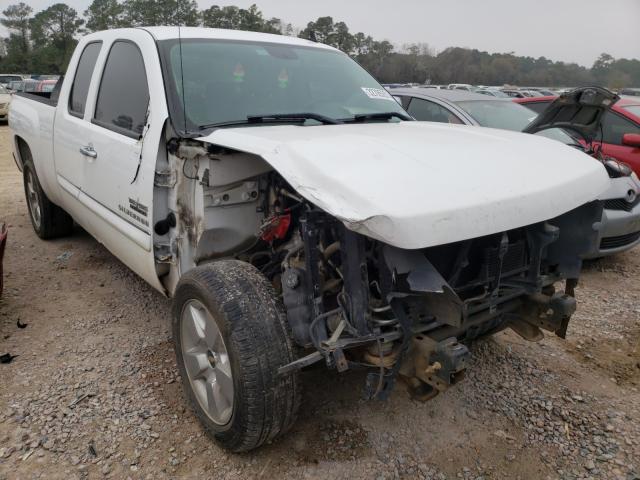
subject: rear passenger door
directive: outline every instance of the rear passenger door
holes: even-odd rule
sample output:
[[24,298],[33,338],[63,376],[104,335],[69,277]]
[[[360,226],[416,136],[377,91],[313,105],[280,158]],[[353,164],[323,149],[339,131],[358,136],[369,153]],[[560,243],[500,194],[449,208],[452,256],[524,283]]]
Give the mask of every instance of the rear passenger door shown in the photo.
[[[89,131],[85,117],[88,95],[97,60],[103,45],[102,41],[95,41],[87,44],[83,49],[77,63],[71,63],[76,66],[75,72],[69,72],[73,79],[68,95],[68,102],[58,105],[54,125],[54,157],[57,179],[63,190],[72,197],[77,198],[85,174],[86,157],[80,153],[80,148],[88,142]],[[68,208],[74,210],[74,202],[69,202]],[[61,98],[67,98],[65,94]]]

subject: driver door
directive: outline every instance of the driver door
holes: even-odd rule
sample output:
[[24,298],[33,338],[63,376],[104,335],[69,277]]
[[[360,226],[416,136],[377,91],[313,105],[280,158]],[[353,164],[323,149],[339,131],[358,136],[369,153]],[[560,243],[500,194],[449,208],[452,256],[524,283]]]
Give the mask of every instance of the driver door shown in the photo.
[[108,230],[115,229],[146,250],[151,249],[150,197],[142,194],[150,180],[141,174],[145,134],[149,128],[148,117],[150,96],[147,76],[143,55],[137,43],[125,38],[116,40],[105,46],[108,50],[99,76],[87,141],[79,150],[87,158],[80,200],[97,214],[96,224],[99,236],[106,235],[107,239],[99,238],[105,243],[109,242],[108,235],[113,234]]

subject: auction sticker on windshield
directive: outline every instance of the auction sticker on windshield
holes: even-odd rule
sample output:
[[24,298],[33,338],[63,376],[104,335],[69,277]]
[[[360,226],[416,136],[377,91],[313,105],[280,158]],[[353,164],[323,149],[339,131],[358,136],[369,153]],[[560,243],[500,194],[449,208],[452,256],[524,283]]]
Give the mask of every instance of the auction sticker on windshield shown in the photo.
[[386,90],[377,88],[361,87],[363,91],[369,98],[395,101],[393,98]]

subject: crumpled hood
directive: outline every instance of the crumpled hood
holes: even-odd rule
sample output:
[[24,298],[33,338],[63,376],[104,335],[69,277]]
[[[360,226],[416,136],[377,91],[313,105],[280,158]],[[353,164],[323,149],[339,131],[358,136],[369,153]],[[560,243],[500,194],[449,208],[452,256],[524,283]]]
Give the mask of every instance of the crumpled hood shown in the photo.
[[348,228],[400,248],[423,248],[500,232],[553,218],[597,198],[610,184],[602,163],[575,149],[543,137],[493,129],[422,122],[400,122],[317,126],[284,126],[221,128],[198,140],[261,156],[283,176],[298,193],[328,213],[342,220]]

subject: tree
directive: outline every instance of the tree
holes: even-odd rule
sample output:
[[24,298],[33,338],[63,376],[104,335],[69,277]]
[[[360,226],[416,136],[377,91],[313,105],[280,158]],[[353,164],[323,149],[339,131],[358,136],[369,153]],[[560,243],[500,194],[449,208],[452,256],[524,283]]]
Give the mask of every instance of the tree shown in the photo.
[[81,33],[84,20],[78,18],[76,10],[64,4],[58,3],[36,14],[30,22],[33,45],[39,49],[34,60],[34,67],[54,70],[54,73],[63,73],[73,52],[77,42],[75,38],[77,34]]
[[84,16],[87,18],[86,25],[87,30],[92,32],[125,26],[126,22],[124,16],[124,6],[116,0],[94,0],[86,11],[85,9]]
[[261,13],[255,4],[253,4],[247,9],[239,9],[238,15],[240,20],[239,29],[248,31],[252,31],[261,32],[268,28],[268,27]]
[[292,36],[296,36],[295,30],[291,23],[284,23],[281,19],[273,17],[265,22],[267,26],[269,33],[278,33],[283,35]]
[[317,42],[331,45],[332,40],[331,35],[333,34],[334,28],[333,18],[329,16],[324,17],[320,17],[314,22],[309,22],[306,28],[300,32],[299,37],[308,39],[317,41]]
[[195,26],[200,25],[200,15],[198,9],[198,3],[194,0],[164,0],[165,6],[164,14],[166,20],[165,25],[172,25]]
[[213,5],[201,13],[202,21],[203,26],[213,28],[238,29],[240,23],[239,18],[239,8],[234,6],[220,7],[216,5]]
[[200,17],[197,4],[195,0],[125,0],[124,4],[123,23],[129,26],[153,26],[157,25],[190,26],[196,26],[200,24]]
[[350,33],[347,25],[343,22],[334,23],[333,18],[328,16],[326,17],[320,17],[314,22],[309,22],[306,28],[300,32],[299,37],[314,40],[320,43],[328,44],[349,54],[362,53],[362,43],[365,39],[364,34],[358,34],[358,39]]
[[8,6],[2,13],[4,18],[0,19],[0,23],[9,31],[10,35],[8,39],[3,43],[6,58],[5,62],[11,65],[17,71],[26,71],[29,69],[30,51],[29,25],[33,11],[31,7],[22,2],[21,3]]
[[596,79],[599,83],[603,83],[611,72],[612,66],[615,60],[614,57],[607,53],[602,53],[596,60],[593,65],[591,70]]
[[203,26],[214,28],[233,29],[279,34],[282,33],[283,25],[280,19],[274,18],[270,20],[265,20],[262,13],[254,3],[247,9],[242,9],[235,6],[230,6],[220,7],[215,4],[202,12],[202,22]]
[[[200,12],[195,0],[92,0],[84,14],[86,21],[86,30],[91,31],[130,26],[157,25],[177,25],[213,27],[295,35],[333,46],[349,54],[380,81],[391,83],[399,82],[468,83],[489,85],[572,86],[595,83],[614,88],[640,84],[640,59],[617,59],[606,53],[601,54],[590,69],[573,63],[555,62],[543,57],[519,57],[514,52],[490,53],[474,49],[450,47],[437,54],[425,43],[405,44],[397,52],[389,41],[375,39],[363,32],[351,33],[346,22],[336,21],[330,16],[320,17],[309,23],[300,31],[279,18],[266,19],[255,3],[247,8],[214,5]],[[0,36],[0,71],[27,73],[62,73],[85,26],[75,10],[60,2],[34,15],[27,3],[16,3],[5,8],[0,17],[0,24],[5,27],[7,34]]]

